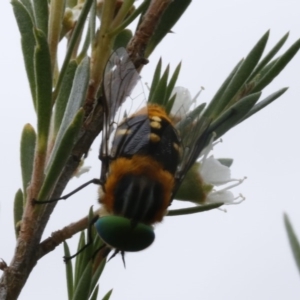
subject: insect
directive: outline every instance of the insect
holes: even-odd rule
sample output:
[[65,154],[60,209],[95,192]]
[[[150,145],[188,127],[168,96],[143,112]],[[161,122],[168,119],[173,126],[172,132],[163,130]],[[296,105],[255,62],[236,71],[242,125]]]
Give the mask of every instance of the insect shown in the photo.
[[[77,191],[90,183],[96,183],[100,185],[99,201],[102,207],[102,214],[94,220],[95,226],[99,235],[106,245],[115,249],[114,255],[120,251],[124,260],[124,252],[144,250],[156,239],[152,225],[161,221],[165,215],[185,175],[196,160],[209,139],[208,122],[198,114],[194,112],[187,115],[180,112],[175,116],[169,116],[163,107],[156,104],[149,104],[139,105],[139,109],[129,116],[125,113],[122,121],[118,122],[119,117],[123,115],[123,104],[140,78],[125,49],[121,48],[113,53],[108,62],[105,70],[103,83],[104,99],[104,116],[102,138],[99,157],[102,162],[100,178],[92,180],[75,190]],[[73,192],[59,199],[65,199],[74,193]]]
[[112,55],[106,67],[103,86],[106,102],[106,113],[100,158],[102,162],[102,170],[101,177],[103,181],[102,189],[103,193],[99,199],[102,206],[109,216],[100,218],[95,224],[100,237],[109,245],[121,252],[122,256],[128,251],[140,251],[150,246],[154,239],[154,233],[151,225],[161,221],[173,199],[186,173],[195,162],[208,139],[207,127],[209,123],[204,119],[200,118],[200,113],[187,115],[180,110],[173,118],[178,120],[176,124],[161,106],[154,104],[145,104],[133,114],[124,118],[115,129],[111,128],[116,124],[113,120],[118,118],[117,110],[124,100],[124,96],[129,94],[139,77],[125,49],[121,48]]

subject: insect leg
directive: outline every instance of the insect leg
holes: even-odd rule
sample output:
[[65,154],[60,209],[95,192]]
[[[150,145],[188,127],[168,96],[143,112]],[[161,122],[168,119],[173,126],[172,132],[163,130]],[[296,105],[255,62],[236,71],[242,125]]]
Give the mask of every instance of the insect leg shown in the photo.
[[92,231],[92,227],[99,218],[99,215],[96,215],[90,222],[88,226],[88,240],[86,244],[77,252],[74,255],[66,257],[65,255],[64,257],[64,262],[67,262],[75,257],[82,252],[93,243]]
[[54,199],[46,200],[44,201],[40,200],[32,199],[32,203],[35,204],[44,204],[56,202],[60,200],[65,200],[71,196],[87,186],[92,183],[95,184],[99,185],[103,185],[104,184],[102,180],[101,179],[97,179],[95,178],[83,184],[71,192],[67,194],[62,197]]

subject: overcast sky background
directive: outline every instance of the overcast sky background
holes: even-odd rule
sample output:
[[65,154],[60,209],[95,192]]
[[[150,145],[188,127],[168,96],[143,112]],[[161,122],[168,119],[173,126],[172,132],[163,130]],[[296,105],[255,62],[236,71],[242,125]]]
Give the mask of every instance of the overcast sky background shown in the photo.
[[[236,178],[249,177],[242,185],[236,188],[235,193],[242,193],[247,199],[240,205],[227,207],[227,214],[217,210],[195,215],[165,218],[162,224],[157,226],[155,243],[145,251],[126,255],[126,270],[119,256],[108,263],[100,281],[100,294],[104,295],[109,289],[115,288],[111,300],[143,299],[175,299],[235,300],[266,299],[300,299],[300,279],[288,243],[282,217],[283,212],[287,212],[300,239],[300,198],[299,187],[300,171],[299,140],[300,82],[300,52],[280,75],[264,92],[263,98],[285,86],[291,87],[279,100],[225,135],[222,143],[215,146],[214,157],[233,157],[232,176]],[[150,82],[158,59],[162,55],[164,64],[170,63],[173,70],[180,60],[184,64],[177,84],[189,88],[193,96],[203,85],[206,89],[201,95],[201,101],[206,102],[210,100],[225,78],[240,59],[246,55],[261,36],[270,28],[271,34],[267,49],[269,49],[289,30],[290,35],[284,50],[300,37],[300,1],[253,0],[249,1],[217,0],[213,1],[194,1],[179,22],[150,58],[150,63],[143,69],[143,82]],[[19,162],[19,144],[21,132],[25,123],[36,125],[20,48],[19,34],[9,2],[3,1],[0,13],[1,63],[0,116],[2,172],[1,176],[0,221],[0,257],[9,263],[13,255],[15,242],[12,218],[14,194],[21,185]],[[62,245],[40,261],[32,273],[19,299],[67,299]],[[90,186],[66,202],[59,203],[46,229],[44,237],[85,215],[91,205],[97,205],[97,187]],[[85,164],[93,166],[90,173],[72,181],[66,189],[70,191],[81,183],[98,176],[100,164],[97,158],[98,140]],[[77,236],[69,243],[73,253],[77,244]]]

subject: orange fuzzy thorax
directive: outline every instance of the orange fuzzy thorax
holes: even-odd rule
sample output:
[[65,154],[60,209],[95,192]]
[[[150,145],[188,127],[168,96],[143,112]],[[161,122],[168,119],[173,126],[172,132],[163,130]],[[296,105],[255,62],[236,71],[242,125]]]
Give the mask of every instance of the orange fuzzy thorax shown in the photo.
[[169,117],[166,112],[164,108],[156,104],[151,104],[147,106],[138,111],[134,114],[132,115],[134,116],[142,114],[148,114],[149,118],[158,117],[164,119],[168,122],[173,125],[173,122]]

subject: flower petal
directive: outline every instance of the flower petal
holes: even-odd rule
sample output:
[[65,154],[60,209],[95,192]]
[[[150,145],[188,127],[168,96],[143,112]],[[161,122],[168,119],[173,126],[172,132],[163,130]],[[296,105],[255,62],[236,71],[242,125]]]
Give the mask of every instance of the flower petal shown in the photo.
[[173,89],[172,93],[171,97],[172,96],[176,93],[176,97],[173,105],[171,110],[171,114],[176,114],[179,110],[179,109],[183,108],[185,112],[188,112],[190,107],[192,103],[192,99],[189,90],[183,87],[178,86]]
[[210,157],[204,160],[200,168],[200,173],[204,182],[210,184],[217,186],[220,185],[228,183],[231,179],[231,175],[230,168],[227,167],[223,165],[217,160],[212,156],[210,156]]
[[218,203],[222,202],[226,204],[232,204],[234,201],[236,199],[231,191],[221,191],[219,192],[212,192],[207,195],[207,197],[206,201],[210,203]]

